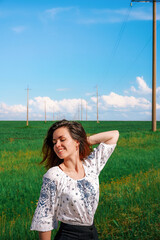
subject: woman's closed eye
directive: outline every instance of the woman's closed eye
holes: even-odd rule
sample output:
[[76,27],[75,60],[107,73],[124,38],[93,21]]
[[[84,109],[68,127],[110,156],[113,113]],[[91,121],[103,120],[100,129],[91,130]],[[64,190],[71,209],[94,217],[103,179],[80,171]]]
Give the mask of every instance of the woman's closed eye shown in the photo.
[[[60,141],[60,142],[64,142],[66,139],[65,138],[61,138]],[[53,144],[54,146],[57,142],[58,141],[53,140]]]
[[59,140],[62,142],[66,140],[67,139],[63,138]]

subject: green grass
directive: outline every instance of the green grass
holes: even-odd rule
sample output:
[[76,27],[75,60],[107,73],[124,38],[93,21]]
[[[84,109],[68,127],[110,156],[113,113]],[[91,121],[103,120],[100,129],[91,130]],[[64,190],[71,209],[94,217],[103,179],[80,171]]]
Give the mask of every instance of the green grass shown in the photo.
[[[120,133],[120,137],[115,151],[107,163],[100,176],[100,202],[95,217],[95,221],[98,231],[100,240],[111,239],[147,239],[159,239],[160,233],[160,204],[159,206],[160,193],[160,122],[157,123],[157,132],[151,132],[151,122],[124,122],[118,121],[113,122],[105,121],[98,124],[95,122],[82,122],[87,134],[91,134],[114,129],[118,129]],[[0,124],[0,180],[1,197],[0,206],[0,239],[5,240],[21,240],[38,239],[37,232],[29,230],[38,199],[42,182],[42,177],[46,170],[37,164],[41,161],[41,147],[46,133],[52,122],[30,122],[27,128],[25,122],[8,122],[2,121]],[[56,231],[52,231],[52,237],[53,237]]]

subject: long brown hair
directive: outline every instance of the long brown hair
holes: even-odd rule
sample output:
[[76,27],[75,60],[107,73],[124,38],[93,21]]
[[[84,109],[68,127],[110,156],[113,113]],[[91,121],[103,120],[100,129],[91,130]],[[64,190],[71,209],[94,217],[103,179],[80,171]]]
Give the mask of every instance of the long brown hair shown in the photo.
[[81,160],[82,160],[88,156],[90,154],[91,150],[89,143],[87,141],[87,136],[85,131],[81,124],[78,122],[72,121],[68,121],[64,119],[64,120],[59,121],[54,123],[49,129],[47,133],[47,136],[45,137],[42,149],[43,157],[42,162],[41,160],[40,164],[45,163],[45,167],[48,169],[54,166],[56,166],[60,165],[63,161],[63,159],[60,159],[56,154],[53,148],[53,134],[55,130],[61,127],[63,127],[67,128],[70,134],[73,139],[78,141],[79,143],[79,155]]

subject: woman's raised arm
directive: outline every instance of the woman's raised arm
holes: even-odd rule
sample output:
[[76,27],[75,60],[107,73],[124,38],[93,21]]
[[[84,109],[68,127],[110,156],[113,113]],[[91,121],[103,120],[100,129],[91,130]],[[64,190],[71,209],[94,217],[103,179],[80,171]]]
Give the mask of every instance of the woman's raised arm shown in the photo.
[[118,140],[119,136],[119,131],[117,130],[112,130],[114,131],[109,131],[103,132],[96,134],[93,135],[88,137],[87,138],[88,143],[91,145],[102,143],[102,142],[108,144],[116,144]]

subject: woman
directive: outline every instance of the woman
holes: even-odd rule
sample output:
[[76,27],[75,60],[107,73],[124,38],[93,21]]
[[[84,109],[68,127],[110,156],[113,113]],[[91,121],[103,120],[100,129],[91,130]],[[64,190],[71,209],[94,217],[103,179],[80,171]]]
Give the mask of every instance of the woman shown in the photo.
[[[50,128],[44,142],[42,150],[43,154],[43,159],[41,163],[45,162],[47,169],[49,169],[43,177],[43,183],[37,207],[32,221],[31,230],[39,231],[39,236],[40,240],[51,240],[51,230],[57,228],[58,224],[58,221],[62,221],[59,230],[56,235],[55,240],[83,240],[98,239],[97,231],[94,225],[94,215],[98,205],[99,197],[99,181],[98,176],[115,148],[119,135],[118,130],[103,132],[87,137],[85,131],[80,123],[63,120],[53,124]],[[91,152],[90,145],[98,144],[100,145]]]

